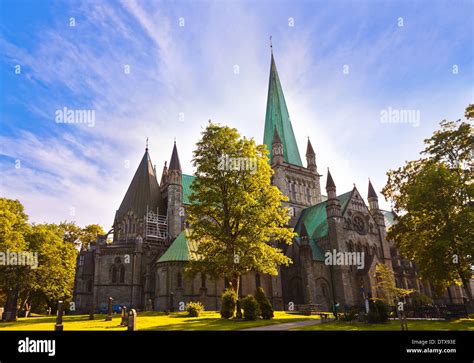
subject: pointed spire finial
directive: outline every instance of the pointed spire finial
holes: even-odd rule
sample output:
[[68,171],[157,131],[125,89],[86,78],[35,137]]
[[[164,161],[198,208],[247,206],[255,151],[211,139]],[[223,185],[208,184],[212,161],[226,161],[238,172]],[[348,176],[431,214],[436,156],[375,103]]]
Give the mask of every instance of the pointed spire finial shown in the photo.
[[377,195],[370,180],[370,179],[369,177],[368,194],[368,198],[377,198]]
[[269,38],[271,51],[273,53],[272,41],[272,37],[271,34]]
[[148,151],[148,136],[146,139],[146,151]]
[[170,162],[169,166],[169,170],[177,170],[181,171],[181,167],[177,149],[176,143],[175,141],[174,145]]
[[307,157],[309,155],[315,155],[315,153],[309,138],[309,137],[308,135],[308,140],[306,153]]
[[329,167],[328,168],[328,172],[327,176],[326,189],[330,188],[334,188],[336,187],[330,172]]

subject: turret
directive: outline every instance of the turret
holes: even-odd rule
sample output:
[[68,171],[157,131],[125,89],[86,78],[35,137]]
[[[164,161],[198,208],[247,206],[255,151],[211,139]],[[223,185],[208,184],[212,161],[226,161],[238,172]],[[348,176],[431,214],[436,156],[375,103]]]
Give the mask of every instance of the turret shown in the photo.
[[374,211],[379,209],[378,200],[377,194],[376,193],[374,189],[370,180],[369,178],[368,191],[368,198],[369,208],[372,212],[374,209]]
[[385,222],[384,217],[382,213],[379,208],[378,199],[377,195],[369,178],[368,193],[368,199],[369,209],[374,219],[379,227],[383,227],[385,230]]
[[182,184],[182,171],[175,141],[174,145],[168,171],[167,184],[167,202],[168,232],[170,240],[174,240],[182,230],[183,216],[181,212],[182,208],[183,193]]
[[327,210],[327,216],[328,218],[335,217],[340,217],[341,215],[341,208],[339,200],[337,199],[336,192],[336,187],[328,167],[328,172],[326,186],[326,191],[328,196],[326,208]]
[[315,153],[312,146],[310,141],[308,137],[307,151],[306,152],[307,168],[312,171],[315,172],[317,172],[316,158]]
[[167,161],[165,161],[162,173],[162,179],[161,177],[160,187],[163,187],[168,181],[168,174]]

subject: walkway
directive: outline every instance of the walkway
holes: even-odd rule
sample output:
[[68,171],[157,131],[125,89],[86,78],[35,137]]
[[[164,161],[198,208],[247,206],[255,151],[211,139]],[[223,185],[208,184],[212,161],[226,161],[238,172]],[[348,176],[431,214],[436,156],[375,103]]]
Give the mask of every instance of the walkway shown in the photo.
[[242,329],[242,331],[284,331],[289,330],[295,328],[313,325],[320,324],[321,324],[321,320],[319,319],[311,319],[313,320],[309,320],[294,322],[276,324],[252,328]]

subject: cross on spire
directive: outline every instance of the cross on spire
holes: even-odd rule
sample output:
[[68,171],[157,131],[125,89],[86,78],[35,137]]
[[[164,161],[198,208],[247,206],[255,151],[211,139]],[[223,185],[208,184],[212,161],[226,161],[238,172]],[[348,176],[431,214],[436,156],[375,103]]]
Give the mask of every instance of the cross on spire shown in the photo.
[[148,136],[146,139],[146,149],[148,152]]

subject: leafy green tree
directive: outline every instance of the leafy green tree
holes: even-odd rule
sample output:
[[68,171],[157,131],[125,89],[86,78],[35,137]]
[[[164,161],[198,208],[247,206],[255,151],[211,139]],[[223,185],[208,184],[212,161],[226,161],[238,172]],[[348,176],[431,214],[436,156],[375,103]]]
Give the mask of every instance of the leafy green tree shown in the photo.
[[415,289],[405,289],[396,287],[394,274],[393,270],[388,267],[382,263],[376,263],[376,273],[377,281],[376,286],[382,294],[381,298],[385,301],[387,305],[392,306],[399,300],[415,292]]
[[74,222],[62,221],[57,227],[59,228],[59,232],[57,232],[62,234],[62,238],[66,243],[75,244],[79,244],[83,232],[81,228]]
[[29,250],[28,242],[24,239],[29,230],[28,217],[24,211],[23,205],[17,200],[13,200],[5,198],[0,198],[0,250],[4,255],[5,260],[0,265],[0,289],[3,293],[5,300],[3,304],[8,305],[7,308],[18,306],[18,298],[21,292],[28,287],[30,283],[29,276],[30,268],[27,266],[12,265],[6,262],[9,252],[25,252]]
[[96,224],[91,224],[86,226],[82,229],[80,239],[82,246],[82,250],[87,250],[90,243],[94,241],[96,241],[97,235],[105,235],[106,232],[104,230],[100,225]]
[[278,275],[278,265],[287,265],[292,262],[277,246],[277,242],[290,244],[295,232],[286,226],[289,219],[288,210],[281,205],[286,199],[276,187],[271,185],[272,170],[269,164],[268,153],[265,145],[257,145],[253,139],[242,138],[236,129],[210,123],[205,129],[194,153],[193,163],[196,168],[196,177],[192,186],[191,204],[188,208],[188,220],[191,232],[190,237],[197,245],[195,256],[190,263],[187,271],[193,273],[201,272],[213,278],[224,278],[228,280],[232,289],[238,294],[240,276],[252,270],[271,275]]
[[[472,273],[474,250],[474,214],[473,153],[474,137],[470,120],[464,122],[443,121],[440,128],[429,139],[425,140],[426,147],[421,153],[423,157],[418,160],[407,162],[405,166],[388,172],[388,181],[383,190],[384,197],[392,201],[395,210],[398,214],[398,223],[391,227],[387,238],[394,240],[403,255],[417,263],[421,277],[431,281],[439,293],[451,284],[463,284],[469,300],[473,301],[469,283]],[[473,118],[473,104],[466,111],[466,117]]]
[[38,253],[38,268],[31,270],[32,281],[33,285],[30,293],[35,292],[43,296],[45,301],[49,306],[55,307],[57,300],[69,301],[72,297],[72,291],[74,282],[77,251],[74,245],[62,239],[63,235],[58,230],[57,225],[51,224],[40,224],[32,226],[32,231],[28,234],[27,238],[30,244],[30,249]]

